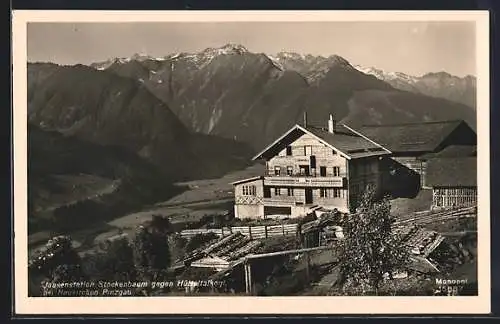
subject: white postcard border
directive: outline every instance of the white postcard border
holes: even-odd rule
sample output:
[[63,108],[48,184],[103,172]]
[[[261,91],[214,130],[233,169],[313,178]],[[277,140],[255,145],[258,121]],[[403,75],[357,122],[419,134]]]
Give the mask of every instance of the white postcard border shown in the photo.
[[[490,312],[490,225],[489,118],[489,11],[174,11],[40,11],[22,10],[12,12],[13,86],[13,130],[14,210],[15,314],[24,314],[419,314],[484,314]],[[101,297],[96,298],[28,297],[27,244],[27,46],[27,22],[161,22],[167,22],[280,21],[385,21],[476,21],[476,27],[478,166],[478,238],[478,296],[436,297],[262,297]]]

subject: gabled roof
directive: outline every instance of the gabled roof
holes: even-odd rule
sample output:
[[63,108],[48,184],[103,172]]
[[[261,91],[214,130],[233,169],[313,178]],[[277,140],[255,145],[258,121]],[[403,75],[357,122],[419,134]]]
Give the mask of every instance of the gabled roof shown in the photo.
[[357,134],[347,127],[343,125],[337,125],[333,133],[331,133],[323,128],[315,127],[304,127],[296,125],[256,155],[252,160],[255,160],[266,156],[271,157],[275,155],[281,150],[304,134],[309,134],[315,137],[321,142],[337,152],[344,157],[348,159],[353,159],[371,156],[377,156],[391,153],[379,145],[371,141],[364,137]]
[[477,161],[476,157],[463,157],[461,158],[437,158],[431,159],[427,162],[426,175],[426,184],[432,187],[472,187],[477,186]]
[[431,152],[437,150],[450,134],[460,126],[467,127],[473,132],[467,124],[462,120],[451,120],[447,121],[442,121],[415,123],[379,125],[366,125],[359,127],[356,131],[393,152]]

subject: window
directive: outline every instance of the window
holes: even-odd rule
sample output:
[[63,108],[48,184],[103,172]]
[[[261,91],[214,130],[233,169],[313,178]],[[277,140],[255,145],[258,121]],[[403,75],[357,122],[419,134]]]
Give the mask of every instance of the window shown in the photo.
[[277,166],[274,168],[274,172],[275,176],[280,176],[281,171],[281,167]]
[[293,174],[293,168],[292,166],[288,166],[287,169],[287,174],[288,176],[292,176]]
[[312,155],[312,146],[304,146],[304,155],[307,156]]
[[291,146],[287,146],[286,149],[286,154],[287,156],[291,156],[292,154],[292,148]]
[[336,151],[334,150],[332,150],[332,155],[336,155]]
[[342,195],[342,189],[340,188],[321,188],[320,191],[320,197],[323,198],[340,198]]
[[336,166],[337,167],[333,167],[333,176],[337,176],[336,177],[340,176],[340,167]]
[[288,188],[287,192],[288,194],[288,196],[293,196],[294,194],[293,188]]
[[254,185],[246,185],[242,187],[243,195],[252,196],[256,196],[256,186]]
[[326,167],[324,166],[320,166],[320,176],[325,177],[326,175]]
[[280,196],[281,195],[280,188],[274,188],[274,192],[275,196]]

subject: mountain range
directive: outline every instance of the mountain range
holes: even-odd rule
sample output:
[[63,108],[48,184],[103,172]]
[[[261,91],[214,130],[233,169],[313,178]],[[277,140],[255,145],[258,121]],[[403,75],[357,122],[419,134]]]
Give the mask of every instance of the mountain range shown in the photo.
[[[352,65],[358,70],[368,75],[372,75],[379,79],[388,83],[397,89],[403,90],[449,100],[467,105],[475,109],[476,105],[476,78],[470,74],[464,77],[455,76],[443,71],[439,72],[430,72],[420,76],[411,75],[400,72],[385,71],[374,67],[366,67],[359,65]],[[311,83],[321,79],[335,62],[340,61],[350,64],[340,56],[334,55],[327,57],[308,54],[300,54],[292,52],[281,52],[274,55],[267,55],[278,69],[297,71]],[[132,61],[141,62],[157,62],[175,60],[190,60],[198,69],[205,66],[218,55],[224,55],[248,53],[247,49],[241,45],[235,44],[228,44],[220,48],[209,48],[197,53],[176,53],[157,58],[142,54],[135,54],[127,58],[116,58],[101,62],[94,63],[90,65],[102,71],[114,64],[124,64]]]
[[435,97],[447,99],[451,101],[464,104],[476,109],[476,77],[469,75],[462,77],[454,76],[446,72],[435,72],[427,73],[421,76],[413,76],[398,72],[386,72],[382,70],[371,67],[367,68],[358,65],[354,66],[363,73],[373,75],[379,79],[391,84],[394,88]]
[[[137,54],[127,58],[117,58],[85,65],[64,66],[51,63],[28,63],[28,123],[38,140],[30,142],[29,151],[46,153],[29,155],[30,167],[36,169],[31,197],[54,197],[54,186],[41,185],[38,179],[62,175],[69,177],[71,185],[82,185],[95,191],[80,174],[103,179],[102,170],[111,164],[126,165],[124,174],[103,177],[106,181],[96,181],[105,187],[132,174],[143,174],[148,164],[157,171],[152,176],[132,177],[134,186],[157,188],[156,178],[166,185],[181,180],[217,177],[232,170],[246,166],[252,156],[296,123],[302,123],[306,112],[307,123],[325,126],[329,115],[354,127],[358,125],[462,119],[475,129],[476,121],[475,105],[463,104],[475,102],[475,80],[472,76],[461,79],[445,73],[430,73],[421,77],[387,73],[374,69],[363,69],[336,55],[325,57],[284,52],[273,55],[252,52],[237,44],[228,44],[219,48],[210,48],[194,53],[174,53],[159,57]],[[44,209],[55,204],[36,198],[31,210],[41,216]],[[61,171],[65,163],[75,164],[79,160],[78,168]],[[63,187],[60,194],[71,198],[71,187]],[[120,150],[120,160],[115,156]]]
[[257,151],[293,124],[302,121],[305,111],[311,123],[322,124],[330,113],[337,119],[350,124],[412,122],[462,118],[475,127],[475,104],[467,105],[462,102],[475,102],[475,82],[472,76],[462,79],[441,73],[428,74],[419,78],[398,74],[384,73],[374,69],[367,70],[354,65],[336,54],[326,57],[284,52],[273,55],[249,52],[243,45],[228,44],[219,48],[209,48],[196,53],[173,53],[160,58],[138,55],[127,58],[119,58],[91,64],[93,68],[136,80],[141,83],[158,98],[167,104],[184,125],[193,132],[216,135],[248,143]]

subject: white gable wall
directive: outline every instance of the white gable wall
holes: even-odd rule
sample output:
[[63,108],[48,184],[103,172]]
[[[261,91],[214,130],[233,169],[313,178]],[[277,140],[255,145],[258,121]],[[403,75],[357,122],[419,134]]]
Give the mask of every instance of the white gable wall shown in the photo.
[[347,159],[342,156],[337,152],[333,155],[333,150],[315,137],[309,134],[305,134],[290,144],[292,151],[292,156],[286,156],[286,148],[281,151],[278,155],[270,159],[267,164],[269,174],[274,174],[275,167],[281,167],[283,172],[286,174],[287,167],[292,166],[294,174],[298,174],[300,172],[299,165],[309,165],[310,161],[309,156],[305,156],[305,146],[310,147],[310,153],[316,157],[316,173],[319,177],[320,166],[326,166],[326,176],[333,176],[333,167],[339,167],[341,176],[345,176],[347,172],[346,165]]

